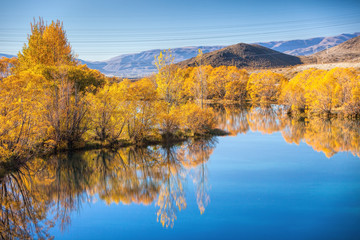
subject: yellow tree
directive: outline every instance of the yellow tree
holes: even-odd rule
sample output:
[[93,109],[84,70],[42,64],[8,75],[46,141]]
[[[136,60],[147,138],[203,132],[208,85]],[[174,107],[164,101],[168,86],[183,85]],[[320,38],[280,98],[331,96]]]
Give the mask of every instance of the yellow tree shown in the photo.
[[213,108],[209,108],[203,109],[196,104],[194,103],[189,103],[182,105],[180,109],[181,115],[181,126],[185,131],[189,131],[193,134],[204,134],[211,130],[215,125],[215,115],[212,109]]
[[46,99],[44,103],[46,109],[45,116],[49,124],[49,129],[48,134],[49,142],[53,147],[60,148],[72,148],[77,147],[78,142],[80,142],[82,136],[85,132],[87,128],[85,120],[85,117],[88,110],[86,102],[84,98],[84,93],[80,91],[73,81],[69,79],[67,68],[60,68],[53,72],[52,73],[52,79],[50,87],[46,88],[45,91]]
[[282,87],[287,81],[283,75],[269,71],[266,71],[258,73],[251,73],[247,86],[247,90],[251,100],[253,103],[268,104],[273,103],[277,101],[281,92]]
[[210,98],[220,98],[220,99],[224,98],[225,94],[225,87],[228,81],[227,76],[227,67],[225,66],[221,66],[213,69],[208,79],[208,93]]
[[195,95],[198,100],[200,100],[201,108],[204,108],[204,101],[207,97],[208,92],[207,83],[208,76],[207,75],[206,70],[204,66],[203,53],[201,49],[199,49],[198,52],[198,54],[196,58],[196,62],[197,68],[195,69],[196,75],[195,82],[194,86],[195,85],[196,94]]
[[89,105],[89,109],[88,120],[90,123],[88,132],[98,140],[102,142],[107,141],[111,144],[116,143],[124,133],[126,124],[128,120],[129,114],[128,115],[130,103],[126,99],[126,89],[124,84],[118,84],[116,83],[111,85],[106,85],[100,89],[95,93],[90,93],[86,96],[86,100]]
[[247,93],[246,90],[247,83],[249,79],[249,75],[245,69],[240,70],[233,66],[229,66],[228,68],[227,66],[228,72],[227,77],[228,81],[225,86],[225,89],[226,93],[224,97],[227,99],[240,101],[244,101],[246,98]]
[[133,83],[129,81],[124,81],[120,84],[126,84],[128,87],[128,89],[126,97],[129,102],[127,109],[129,115],[126,127],[127,132],[129,140],[137,144],[143,143],[146,139],[152,135],[156,135],[155,127],[158,122],[158,115],[160,111],[159,103],[156,99],[157,94],[154,83],[149,79],[141,79],[143,80]]
[[159,56],[155,59],[155,63],[158,69],[158,73],[156,75],[156,79],[158,97],[164,102],[159,103],[162,105],[162,111],[159,115],[159,119],[161,128],[160,130],[164,138],[167,138],[173,135],[174,131],[178,128],[178,116],[177,111],[174,109],[179,105],[181,96],[181,83],[182,79],[180,79],[181,71],[173,64],[174,58],[171,53],[171,49],[167,51],[160,52]]
[[339,110],[343,111],[347,114],[354,114],[359,113],[359,103],[356,98],[356,89],[360,87],[360,83],[358,80],[359,73],[353,68],[334,68],[326,74],[325,78],[333,78],[337,83],[333,98],[334,103],[335,103]]
[[187,68],[178,69],[181,81],[181,88],[180,97],[182,101],[180,102],[183,102],[190,99],[194,99],[195,97],[196,92],[195,87],[196,77],[195,68],[193,67],[185,67]]
[[323,74],[319,74],[316,79],[309,84],[305,95],[307,103],[311,112],[326,113],[331,113],[334,108],[339,104],[339,99],[336,97],[341,88],[337,80],[333,75],[328,72],[323,72]]
[[17,75],[13,75],[3,79],[0,83],[0,152],[1,160],[15,159],[19,160],[28,158],[33,155],[40,146],[46,133],[46,126],[47,124],[44,118],[44,109],[43,104],[44,100],[43,93],[43,89],[41,83],[45,79],[41,76],[28,71],[24,71]]
[[299,112],[305,111],[308,102],[306,96],[312,85],[316,84],[319,79],[323,78],[327,71],[313,68],[310,68],[299,73],[294,77],[283,87],[280,98],[280,103],[290,106],[293,112],[301,111]]
[[158,70],[155,78],[157,86],[158,97],[168,103],[170,109],[172,105],[177,104],[179,99],[180,88],[179,79],[177,79],[177,66],[174,65],[174,58],[171,53],[171,49],[165,50],[160,52],[159,56],[155,57],[155,64]]
[[63,28],[63,24],[59,21],[52,21],[50,25],[46,25],[41,18],[36,23],[35,19],[31,26],[31,33],[28,37],[28,43],[24,45],[22,52],[19,53],[18,56],[19,61],[18,70],[21,70],[31,68],[37,65],[43,65],[54,66],[63,64],[70,65],[76,65],[76,61],[74,56],[70,45],[67,39],[65,31]]

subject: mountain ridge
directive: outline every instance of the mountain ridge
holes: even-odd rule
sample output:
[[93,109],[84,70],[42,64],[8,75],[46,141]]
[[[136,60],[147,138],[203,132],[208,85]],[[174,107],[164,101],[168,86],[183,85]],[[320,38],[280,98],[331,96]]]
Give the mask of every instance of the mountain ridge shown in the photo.
[[306,58],[313,62],[320,62],[324,63],[347,62],[356,62],[360,61],[360,36],[356,36],[358,37],[352,38],[338,45],[333,47],[316,53],[307,57]]
[[[80,59],[79,60],[82,64],[87,64],[89,68],[96,69],[107,75],[110,75],[122,77],[140,77],[152,74],[152,73],[156,72],[156,68],[154,64],[154,57],[160,53],[161,49],[154,49],[145,51],[137,53],[119,55],[104,61],[88,61]],[[307,39],[280,41],[262,42],[254,43],[282,53],[298,56],[305,56],[325,50],[338,45],[346,41],[355,37],[360,36],[360,31],[352,34],[346,34],[346,33],[335,36],[327,37],[319,37]],[[199,46],[175,48],[171,49],[175,58],[174,62],[177,63],[196,56],[200,47],[204,54],[210,52],[219,50],[228,46],[224,46],[219,45],[217,46]],[[305,57],[301,57],[302,60],[307,61],[314,62],[313,58]],[[0,53],[0,57],[4,56],[9,57],[14,57],[14,55]]]

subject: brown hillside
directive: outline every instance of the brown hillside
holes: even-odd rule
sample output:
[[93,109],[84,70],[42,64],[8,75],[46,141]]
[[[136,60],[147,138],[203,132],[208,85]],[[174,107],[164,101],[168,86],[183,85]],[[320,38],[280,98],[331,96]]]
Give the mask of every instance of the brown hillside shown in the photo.
[[[203,63],[211,65],[214,67],[223,66],[235,66],[239,68],[268,68],[283,67],[296,65],[302,63],[299,57],[284,54],[276,51],[259,45],[253,44],[248,44],[240,43],[219,50],[207,53],[203,55]],[[190,66],[196,66],[196,58],[192,58],[178,63],[181,67]]]
[[359,62],[360,60],[360,36],[358,36],[342,43],[336,46],[320,52],[314,54],[307,57],[302,57],[302,60],[307,63],[326,63],[349,62]]

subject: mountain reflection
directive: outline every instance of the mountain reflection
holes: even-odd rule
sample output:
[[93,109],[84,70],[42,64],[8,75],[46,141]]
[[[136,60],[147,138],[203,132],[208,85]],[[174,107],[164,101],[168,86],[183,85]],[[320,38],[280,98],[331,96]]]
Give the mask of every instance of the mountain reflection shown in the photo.
[[[115,151],[107,150],[98,150],[70,153],[64,153],[44,158],[36,158],[19,168],[6,164],[0,165],[0,172],[4,173],[0,181],[1,186],[0,199],[1,207],[0,238],[5,239],[50,239],[49,231],[56,223],[64,231],[71,223],[71,213],[80,209],[83,203],[90,202],[100,199],[108,204],[115,203],[130,204],[134,203],[146,205],[155,204],[157,211],[157,220],[165,227],[173,227],[179,211],[187,208],[187,203],[184,188],[188,179],[193,182],[199,213],[203,214],[210,201],[207,163],[216,146],[216,139],[191,140],[180,145],[163,147],[159,146],[152,146],[145,148],[127,147]],[[306,119],[292,118],[285,114],[281,107],[272,107],[268,109],[240,107],[236,105],[223,106],[223,105],[214,106],[218,117],[218,127],[227,131],[233,136],[251,131],[257,131],[267,135],[279,131],[286,142],[298,144],[302,141],[311,146],[314,150],[323,152],[328,158],[339,152],[350,152],[360,158],[360,122],[343,118],[324,119],[318,118]]]

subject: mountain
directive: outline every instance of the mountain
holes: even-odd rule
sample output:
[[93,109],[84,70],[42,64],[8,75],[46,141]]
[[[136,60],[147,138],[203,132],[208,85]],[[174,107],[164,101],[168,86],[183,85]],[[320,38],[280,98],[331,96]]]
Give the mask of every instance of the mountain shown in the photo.
[[8,58],[17,57],[14,55],[6,54],[0,53],[0,58],[4,57]]
[[327,37],[320,37],[302,40],[279,41],[265,42],[256,43],[265,47],[281,52],[288,54],[299,56],[303,56],[310,55],[335,46],[339,44],[355,37],[360,36],[360,32],[352,34],[342,34],[337,36]]
[[[283,67],[296,65],[302,63],[299,57],[294,56],[285,54],[256,44],[250,44],[241,43],[232,45],[225,48],[208,53],[203,55],[203,62],[210,65],[214,67],[223,66],[235,66],[239,68],[260,68]],[[180,62],[178,66],[196,66],[195,58],[196,57]]]
[[[90,68],[97,69],[106,74],[123,77],[138,77],[150,74],[156,72],[156,68],[154,64],[154,57],[158,55],[161,49],[156,49],[133,54],[120,55],[106,61],[98,62],[86,62]],[[314,53],[337,45],[347,40],[360,35],[360,33],[355,33],[353,34],[343,34],[331,37],[323,37],[301,40],[262,42],[258,43],[258,45],[288,54],[301,56],[304,55],[309,55]],[[196,56],[199,48],[205,53],[215,51],[225,47],[226,46],[206,46],[196,47],[192,47],[176,48],[172,49],[175,59],[175,63],[177,63]]]
[[[87,64],[89,68],[96,69],[107,75],[112,75],[122,77],[138,77],[148,75],[157,71],[154,62],[154,57],[158,55],[161,50],[159,49],[155,49],[133,54],[127,54],[118,56],[105,61],[90,61],[80,60],[83,64]],[[323,37],[301,40],[280,41],[266,42],[259,42],[258,45],[280,52],[293,55],[304,56],[312,54],[337,45],[357,36],[360,36],[360,32],[352,34],[343,34],[331,37]],[[195,46],[191,47],[176,48],[172,49],[175,63],[177,63],[196,56],[199,48],[205,53],[215,51],[223,48],[227,46],[201,46],[199,47]],[[312,58],[302,58],[305,61],[313,62]],[[12,55],[0,54],[0,56],[6,56],[13,57]]]
[[316,53],[308,57],[313,59],[313,61],[320,61],[323,63],[344,62],[360,62],[360,36],[358,36],[329,49]]
[[[106,74],[111,75],[123,77],[134,77],[145,76],[156,72],[155,60],[155,56],[158,56],[161,50],[162,49],[156,49],[133,54],[127,54],[118,56],[102,62],[89,62],[81,60],[82,62],[86,64],[91,68],[97,69]],[[214,51],[223,48],[223,46],[201,46],[199,47],[190,47],[176,48],[172,49],[172,54],[174,58],[175,63],[194,57],[198,54],[198,49],[200,49],[205,53]]]

